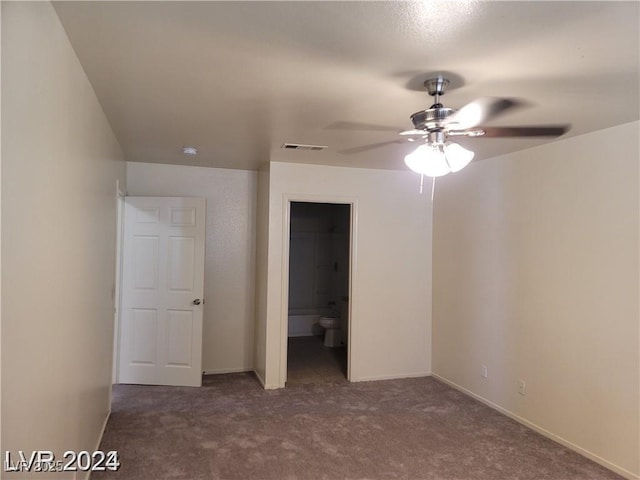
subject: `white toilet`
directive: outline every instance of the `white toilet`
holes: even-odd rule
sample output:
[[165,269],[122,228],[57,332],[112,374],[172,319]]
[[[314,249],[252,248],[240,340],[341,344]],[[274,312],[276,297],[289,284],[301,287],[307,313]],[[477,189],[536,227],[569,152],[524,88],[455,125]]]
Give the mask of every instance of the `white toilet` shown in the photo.
[[341,320],[339,317],[329,316],[323,316],[319,318],[319,325],[325,328],[324,341],[324,347],[337,347],[341,346]]

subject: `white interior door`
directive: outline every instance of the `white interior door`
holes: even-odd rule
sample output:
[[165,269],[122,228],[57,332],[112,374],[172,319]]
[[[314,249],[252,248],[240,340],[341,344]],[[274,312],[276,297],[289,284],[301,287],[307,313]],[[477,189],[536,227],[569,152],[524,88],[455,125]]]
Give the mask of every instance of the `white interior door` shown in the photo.
[[129,197],[125,197],[125,212],[122,277],[122,309],[120,342],[119,383],[194,386],[201,386],[201,371],[205,229],[205,199],[177,197]]

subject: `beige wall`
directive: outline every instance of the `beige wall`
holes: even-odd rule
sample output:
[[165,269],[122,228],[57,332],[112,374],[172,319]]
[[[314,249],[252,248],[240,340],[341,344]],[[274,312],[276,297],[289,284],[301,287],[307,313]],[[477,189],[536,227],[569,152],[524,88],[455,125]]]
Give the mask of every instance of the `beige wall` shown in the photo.
[[[2,170],[2,148],[0,148],[0,253],[2,247],[2,217],[1,213],[2,209],[2,178],[1,174]],[[2,372],[2,334],[1,336],[2,328],[2,278],[1,280],[2,275],[0,273],[0,372]],[[0,380],[0,412],[2,412],[2,383]],[[0,38],[2,38],[2,10],[0,7]],[[2,122],[0,118],[0,146],[2,141]],[[3,448],[2,437],[0,433],[0,452],[4,451]],[[2,272],[2,255],[0,254],[0,272]],[[2,416],[0,413],[0,432],[2,432]],[[1,101],[2,95],[0,95],[0,112],[2,112],[2,108]],[[2,74],[2,67],[0,61],[0,77]]]
[[128,195],[189,196],[198,196],[207,198],[205,260],[205,298],[203,326],[203,370],[210,374],[253,370],[255,298],[255,217],[257,173],[249,171],[129,162],[127,166]]
[[265,384],[269,389],[284,386],[286,370],[287,307],[286,272],[283,256],[287,235],[284,223],[287,201],[318,201],[356,204],[356,220],[353,283],[350,300],[351,316],[350,322],[351,380],[358,381],[430,374],[431,342],[431,206],[429,193],[419,194],[419,176],[409,172],[372,170],[272,162],[270,169],[268,259],[266,311],[266,367]]
[[[437,186],[434,211],[433,364],[434,373],[517,416],[631,478],[639,474],[639,405],[639,122],[635,122],[477,163],[454,175],[443,178]],[[517,394],[518,379],[526,380],[526,396]],[[481,364],[488,365],[488,379],[481,378]]]
[[255,347],[254,370],[262,384],[266,386],[266,342],[267,320],[267,293],[268,289],[267,280],[268,273],[267,265],[269,250],[269,240],[268,236],[269,230],[269,187],[270,173],[269,164],[265,164],[258,172],[257,212],[256,233],[256,304],[254,349]]
[[116,180],[125,181],[125,166],[120,149],[51,4],[47,2],[2,2],[2,375],[2,449],[14,453],[39,449],[55,450],[61,458],[63,450],[95,450],[110,407],[116,232]]

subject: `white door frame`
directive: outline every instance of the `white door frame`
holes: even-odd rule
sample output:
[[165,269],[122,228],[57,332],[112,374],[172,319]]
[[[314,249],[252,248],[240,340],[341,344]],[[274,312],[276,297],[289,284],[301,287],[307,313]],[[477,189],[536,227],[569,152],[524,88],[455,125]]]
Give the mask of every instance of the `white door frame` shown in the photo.
[[281,328],[280,345],[280,386],[284,387],[287,379],[288,353],[288,302],[289,284],[290,222],[291,202],[298,202],[340,204],[350,205],[350,243],[349,258],[348,327],[347,362],[347,380],[351,381],[352,375],[353,342],[354,334],[357,335],[357,317],[355,313],[354,285],[356,280],[357,266],[358,201],[357,197],[322,195],[300,194],[284,194],[283,201],[283,231],[282,276],[281,319],[280,324]]
[[116,184],[116,201],[117,223],[116,256],[116,265],[113,298],[114,296],[114,328],[113,351],[112,376],[112,384],[117,384],[119,381],[119,332],[121,320],[121,287],[122,257],[122,252],[124,217],[124,204],[126,192],[121,189],[119,179]]

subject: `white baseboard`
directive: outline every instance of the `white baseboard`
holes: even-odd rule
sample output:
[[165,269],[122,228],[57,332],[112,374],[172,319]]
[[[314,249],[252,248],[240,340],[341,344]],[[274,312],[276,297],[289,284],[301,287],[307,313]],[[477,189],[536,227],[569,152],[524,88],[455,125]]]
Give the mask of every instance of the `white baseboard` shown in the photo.
[[432,375],[431,372],[414,372],[412,373],[398,374],[394,374],[371,376],[365,376],[361,377],[351,378],[350,381],[355,383],[358,382],[371,381],[388,380],[404,378],[411,378],[428,377]]
[[219,374],[236,373],[249,372],[253,371],[253,368],[249,367],[237,367],[235,368],[234,368],[206,370],[203,371],[203,374],[207,375],[212,374]]
[[629,480],[640,480],[640,476],[628,471],[569,441],[531,422],[477,394],[433,372],[432,376],[438,380],[467,395],[475,399],[497,411],[550,439],[578,453]]
[[265,382],[261,375],[255,370],[253,370],[253,372],[261,386],[264,388],[262,389],[266,389],[265,384]]
[[266,383],[263,377],[255,370],[253,370],[253,372],[258,380],[258,381],[263,388],[263,389],[268,390],[277,389],[282,387],[278,385],[272,385],[266,384]]
[[[102,441],[111,412],[111,410],[109,410],[106,416],[101,429],[97,442],[93,451],[97,451],[100,449],[100,445]],[[82,472],[85,474],[84,479],[85,480],[90,480],[91,472],[92,471],[88,471],[86,472]],[[79,473],[77,471],[76,475]]]

